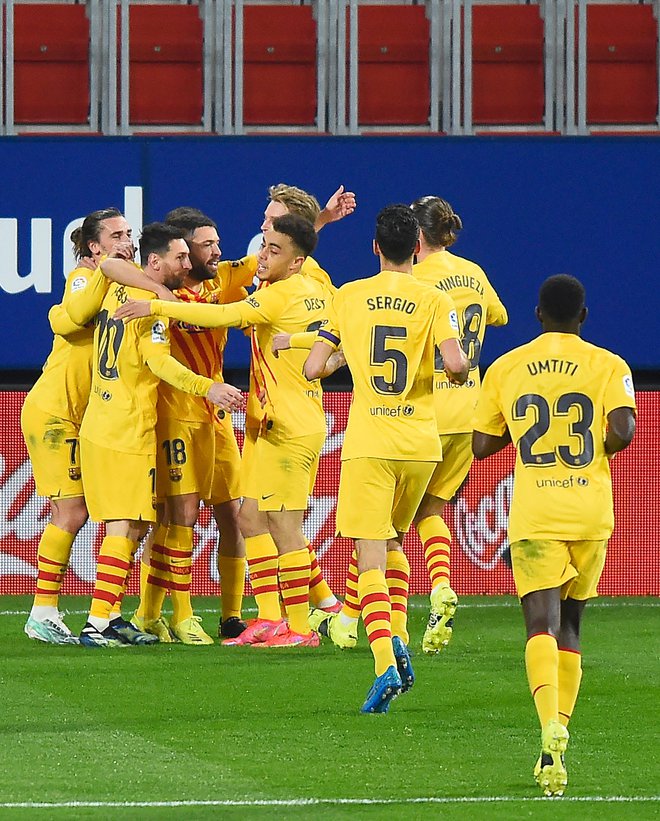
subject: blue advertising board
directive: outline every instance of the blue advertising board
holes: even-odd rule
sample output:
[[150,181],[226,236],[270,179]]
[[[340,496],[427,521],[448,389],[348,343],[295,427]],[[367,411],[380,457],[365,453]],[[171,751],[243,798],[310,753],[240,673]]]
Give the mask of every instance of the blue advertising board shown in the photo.
[[[583,336],[622,355],[637,370],[660,370],[660,348],[656,342],[660,312],[657,249],[658,193],[660,189],[660,139],[639,137],[566,138],[526,137],[439,138],[427,137],[270,137],[239,138],[189,137],[154,138],[25,137],[0,139],[0,370],[40,368],[51,347],[48,308],[60,300],[64,277],[73,264],[69,234],[87,212],[114,204],[123,209],[137,234],[144,223],[159,219],[174,206],[198,206],[218,221],[224,258],[242,257],[260,226],[270,184],[284,181],[313,192],[323,204],[340,183],[356,192],[359,206],[354,215],[324,229],[315,255],[337,284],[377,272],[377,261],[371,252],[374,218],[383,205],[433,193],[450,200],[465,226],[453,251],[482,265],[510,312],[510,326],[488,332],[483,364],[538,333],[534,312],[539,284],[549,275],[563,271],[578,276],[586,285],[590,312]],[[226,357],[227,368],[247,367],[248,349],[240,334],[232,333]]]

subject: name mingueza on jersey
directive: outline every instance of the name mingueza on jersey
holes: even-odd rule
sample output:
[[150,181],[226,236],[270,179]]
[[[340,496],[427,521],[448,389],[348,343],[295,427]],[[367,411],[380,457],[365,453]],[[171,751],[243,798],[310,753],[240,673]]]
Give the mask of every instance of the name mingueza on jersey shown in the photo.
[[450,291],[454,289],[464,287],[473,290],[483,297],[484,295],[484,288],[482,283],[474,277],[466,275],[452,275],[439,280],[435,286],[444,291]]
[[568,360],[558,359],[546,359],[527,363],[526,367],[531,376],[535,376],[550,373],[562,374],[572,376],[576,374],[579,364]]

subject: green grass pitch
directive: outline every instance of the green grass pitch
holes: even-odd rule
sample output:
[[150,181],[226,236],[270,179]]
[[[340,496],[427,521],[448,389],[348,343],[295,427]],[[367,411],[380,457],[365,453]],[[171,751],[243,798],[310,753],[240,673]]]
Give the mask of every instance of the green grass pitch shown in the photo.
[[[543,799],[531,776],[539,745],[539,731],[523,667],[524,630],[518,604],[511,597],[463,597],[457,613],[453,644],[440,656],[426,657],[418,650],[427,612],[423,598],[411,600],[411,637],[417,681],[412,692],[396,700],[387,716],[361,716],[358,710],[374,676],[371,656],[363,632],[357,649],[341,652],[326,640],[320,649],[258,651],[253,648],[161,646],[107,650],[47,646],[28,640],[22,633],[30,598],[5,596],[0,599],[0,691],[2,695],[0,766],[0,818],[26,819],[352,819],[642,819],[660,817],[660,780],[657,762],[658,738],[660,601],[649,599],[601,599],[587,607],[583,632],[584,676],[567,755],[569,786],[564,799]],[[73,630],[81,628],[88,599],[69,597],[61,602]],[[217,601],[200,598],[195,603],[209,633],[217,628]]]

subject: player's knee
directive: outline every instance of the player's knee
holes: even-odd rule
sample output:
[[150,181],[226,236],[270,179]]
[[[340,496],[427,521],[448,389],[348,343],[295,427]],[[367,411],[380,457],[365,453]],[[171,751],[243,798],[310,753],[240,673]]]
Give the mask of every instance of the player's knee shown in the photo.
[[70,533],[77,534],[80,529],[84,526],[88,518],[88,512],[83,496],[70,499],[56,501],[51,499],[51,508],[52,510],[51,523],[60,529]]

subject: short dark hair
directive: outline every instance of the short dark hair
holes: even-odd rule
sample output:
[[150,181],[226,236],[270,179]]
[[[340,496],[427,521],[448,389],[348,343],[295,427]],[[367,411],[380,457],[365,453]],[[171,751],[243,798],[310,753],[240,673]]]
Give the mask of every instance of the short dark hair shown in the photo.
[[395,204],[384,207],[377,216],[375,238],[383,256],[396,264],[402,264],[412,257],[419,237],[419,224],[409,205]]
[[167,252],[170,242],[175,239],[185,239],[185,233],[181,228],[164,223],[154,222],[143,227],[141,236],[139,242],[141,260],[143,265],[147,264],[149,253],[155,253],[162,257]]
[[585,306],[585,289],[582,283],[575,277],[565,274],[558,274],[550,277],[543,282],[540,289],[538,306],[543,316],[557,323],[564,323],[576,320]]
[[174,209],[168,212],[165,217],[165,223],[181,229],[186,232],[186,238],[191,238],[196,229],[203,227],[211,227],[217,230],[217,224],[209,217],[200,210],[196,208],[187,206],[183,206]]
[[272,227],[274,231],[284,234],[290,237],[295,247],[305,257],[309,256],[315,249],[317,242],[317,235],[313,225],[309,220],[295,214],[289,213],[273,219]]
[[74,229],[70,236],[73,245],[75,257],[79,260],[83,257],[93,256],[89,246],[90,241],[98,241],[100,234],[102,222],[109,219],[123,216],[122,212],[116,207],[109,207],[92,212],[85,217],[81,226]]

